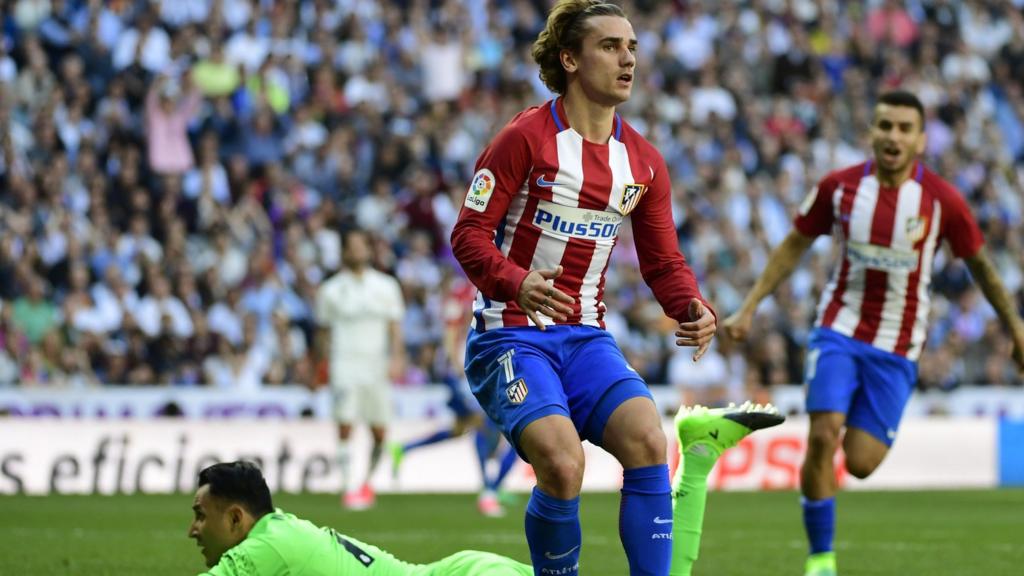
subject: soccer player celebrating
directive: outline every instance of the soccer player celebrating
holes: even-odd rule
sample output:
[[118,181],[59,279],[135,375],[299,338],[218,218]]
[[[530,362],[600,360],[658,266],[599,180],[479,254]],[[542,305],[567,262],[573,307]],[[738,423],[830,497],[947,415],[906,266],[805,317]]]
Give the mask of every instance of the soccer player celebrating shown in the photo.
[[[555,4],[532,50],[543,80],[559,97],[524,111],[504,127],[482,154],[451,239],[455,256],[479,291],[467,344],[466,373],[474,393],[484,410],[534,469],[538,481],[527,506],[525,529],[535,574],[568,574],[577,571],[581,540],[578,506],[584,467],[583,438],[611,453],[624,467],[619,533],[632,574],[660,575],[689,572],[699,540],[699,521],[680,538],[672,539],[673,511],[662,422],[648,389],[604,329],[603,277],[623,219],[630,215],[642,275],[667,314],[678,322],[676,345],[696,347],[694,362],[705,353],[715,332],[716,318],[679,249],[670,207],[671,180],[661,154],[616,114],[615,107],[629,99],[636,72],[637,39],[619,6],[592,0],[561,0]],[[683,412],[678,421],[694,490],[675,511],[703,512],[703,493],[698,476],[705,476],[719,453],[756,427],[778,422],[781,418],[756,406],[732,410]],[[673,541],[679,552],[673,562]]]
[[917,360],[925,343],[932,263],[940,241],[946,239],[955,255],[963,259],[1010,334],[1014,343],[1013,360],[1024,370],[1024,325],[985,250],[980,230],[960,192],[917,160],[925,148],[922,104],[911,92],[891,91],[878,98],[870,133],[874,157],[871,161],[831,173],[821,180],[803,203],[790,234],[773,252],[763,271],[738,311],[725,320],[724,327],[732,337],[742,340],[748,336],[757,304],[790,275],[807,249],[818,235],[833,233],[842,246],[842,258],[821,298],[815,329],[808,344],[806,410],[811,414],[808,447],[801,474],[803,516],[811,550],[805,569],[808,576],[835,576],[836,564],[833,543],[836,486],[832,460],[841,438],[848,471],[858,478],[866,478],[880,465],[896,436],[902,412],[917,380]]
[[531,567],[505,557],[485,552],[463,551],[427,565],[410,564],[399,560],[378,548],[327,528],[322,528],[273,507],[271,494],[259,468],[248,462],[217,463],[200,472],[193,507],[194,517],[188,531],[189,537],[195,539],[209,568],[207,576],[285,576],[291,573],[311,576],[528,576],[533,573]]

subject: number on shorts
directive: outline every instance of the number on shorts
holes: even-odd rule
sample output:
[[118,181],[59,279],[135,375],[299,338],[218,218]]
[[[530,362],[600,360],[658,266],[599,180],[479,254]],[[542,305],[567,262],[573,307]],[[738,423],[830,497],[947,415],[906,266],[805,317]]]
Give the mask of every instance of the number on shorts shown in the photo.
[[502,354],[498,359],[499,365],[500,363],[505,373],[506,383],[511,384],[515,379],[514,368],[512,362],[512,358],[515,352],[514,348],[509,350]]

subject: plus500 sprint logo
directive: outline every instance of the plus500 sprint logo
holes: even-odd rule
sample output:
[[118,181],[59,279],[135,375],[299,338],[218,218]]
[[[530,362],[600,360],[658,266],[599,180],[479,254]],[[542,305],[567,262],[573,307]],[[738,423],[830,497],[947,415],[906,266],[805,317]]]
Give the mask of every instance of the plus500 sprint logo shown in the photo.
[[890,272],[899,272],[908,273],[913,271],[917,268],[919,256],[916,252],[905,251],[859,242],[847,242],[847,256],[851,265]]
[[564,206],[547,201],[540,201],[532,224],[546,231],[560,236],[598,241],[616,239],[622,221],[622,216],[615,213]]

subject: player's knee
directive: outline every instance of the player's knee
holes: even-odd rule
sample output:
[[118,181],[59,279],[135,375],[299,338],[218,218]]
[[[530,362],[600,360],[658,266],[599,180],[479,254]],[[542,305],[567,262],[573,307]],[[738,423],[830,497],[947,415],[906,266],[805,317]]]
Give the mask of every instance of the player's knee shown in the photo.
[[643,429],[637,432],[631,444],[631,456],[637,460],[635,464],[638,466],[648,466],[665,463],[667,460],[666,456],[667,444],[664,433],[659,426],[651,426]]
[[826,426],[813,426],[809,432],[808,441],[808,452],[809,456],[818,457],[826,457],[831,458],[838,446],[840,433],[838,429]]
[[584,469],[584,461],[582,457],[577,458],[574,454],[561,454],[551,456],[542,462],[532,461],[539,483],[556,497],[573,497],[578,494],[581,488]]

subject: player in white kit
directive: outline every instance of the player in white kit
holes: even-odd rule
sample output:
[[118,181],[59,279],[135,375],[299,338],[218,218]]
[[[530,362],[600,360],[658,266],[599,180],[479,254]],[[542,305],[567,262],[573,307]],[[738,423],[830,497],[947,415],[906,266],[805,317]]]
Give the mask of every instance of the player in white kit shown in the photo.
[[[343,239],[343,270],[328,279],[318,288],[315,307],[316,321],[320,327],[317,340],[319,353],[329,350],[329,378],[333,399],[333,416],[338,425],[337,460],[343,474],[343,504],[350,509],[366,509],[374,504],[375,496],[369,481],[380,459],[391,414],[391,384],[404,370],[405,352],[401,328],[404,306],[401,290],[396,279],[371,267],[371,249],[367,232],[354,229],[345,232]],[[359,483],[351,482],[351,455],[350,440],[353,423],[364,420],[369,426],[374,439],[365,480]]]

